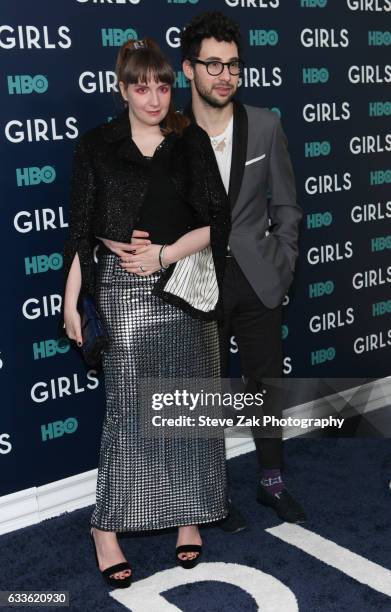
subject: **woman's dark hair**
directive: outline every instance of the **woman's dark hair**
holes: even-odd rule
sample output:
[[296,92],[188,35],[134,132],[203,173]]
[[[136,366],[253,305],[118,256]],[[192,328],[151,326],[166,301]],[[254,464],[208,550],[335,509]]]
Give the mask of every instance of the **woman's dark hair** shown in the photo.
[[[117,57],[115,71],[118,83],[122,80],[127,88],[128,84],[146,83],[150,80],[159,81],[172,86],[175,80],[174,72],[170,64],[155,41],[149,38],[145,38],[141,40],[129,40],[120,47]],[[173,131],[180,135],[185,127],[189,124],[189,120],[181,114],[176,112],[174,106],[172,99],[171,100],[168,112],[161,124],[162,133],[165,135]],[[127,101],[123,102],[127,107]]]
[[204,12],[193,18],[185,27],[180,36],[182,61],[194,57],[198,57],[203,40],[207,38],[214,38],[219,41],[234,42],[237,46],[240,55],[240,47],[241,35],[239,25],[220,12]]

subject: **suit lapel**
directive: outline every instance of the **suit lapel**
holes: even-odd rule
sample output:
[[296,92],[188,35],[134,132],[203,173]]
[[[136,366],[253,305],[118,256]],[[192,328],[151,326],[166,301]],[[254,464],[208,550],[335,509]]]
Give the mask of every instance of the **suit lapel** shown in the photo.
[[[247,113],[244,106],[239,101],[234,101],[233,116],[233,132],[232,155],[231,168],[228,195],[230,201],[231,209],[233,208],[237,200],[240,190],[244,171],[247,152],[248,134],[248,120]],[[196,122],[192,109],[191,103],[189,103],[184,110],[184,114],[194,123]]]
[[228,194],[232,210],[236,202],[240,191],[244,171],[247,152],[248,134],[248,120],[247,113],[244,106],[240,102],[234,101],[233,131],[232,154],[231,168]]

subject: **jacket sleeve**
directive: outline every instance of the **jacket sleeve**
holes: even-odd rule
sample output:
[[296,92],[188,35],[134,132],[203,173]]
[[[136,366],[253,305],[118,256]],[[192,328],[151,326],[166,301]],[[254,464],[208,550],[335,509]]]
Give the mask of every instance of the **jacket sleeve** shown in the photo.
[[87,146],[83,137],[79,140],[74,153],[70,193],[70,202],[68,220],[68,231],[63,248],[62,301],[60,320],[58,326],[58,335],[62,337],[65,333],[63,327],[65,287],[70,269],[76,253],[78,253],[81,270],[81,284],[80,295],[93,294],[94,290],[94,267],[93,258],[94,236],[92,230],[92,221],[96,188],[95,176]]
[[287,146],[288,142],[279,118],[276,116],[272,138],[269,169],[268,186],[271,192],[271,197],[269,201],[269,216],[271,220],[271,234],[277,238],[288,260],[291,271],[293,272],[298,254],[298,242],[299,224],[302,217],[302,210],[296,200],[296,190],[294,174]]
[[217,281],[219,288],[219,296],[217,310],[219,319],[222,315],[222,287],[225,265],[225,258],[231,227],[231,214],[230,203],[220,173],[214,152],[208,135],[201,127],[193,125],[196,133],[192,139],[193,146],[196,142],[196,149],[193,162],[192,170],[193,198],[196,198],[197,205],[206,222],[205,224],[210,226],[210,242]]
[[193,125],[194,134],[189,133],[192,143],[192,157],[191,161],[192,175],[192,198],[196,203],[198,209],[206,225],[211,225],[211,246],[225,252],[231,227],[231,214],[229,200],[223,184],[216,159],[209,137],[205,131],[198,126]]

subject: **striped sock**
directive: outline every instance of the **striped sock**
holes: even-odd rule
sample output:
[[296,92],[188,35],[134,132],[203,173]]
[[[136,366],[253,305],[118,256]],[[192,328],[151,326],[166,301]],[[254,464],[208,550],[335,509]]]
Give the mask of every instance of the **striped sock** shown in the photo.
[[263,469],[261,472],[261,485],[272,495],[277,495],[281,492],[284,487],[284,484],[281,475],[281,471],[278,469]]

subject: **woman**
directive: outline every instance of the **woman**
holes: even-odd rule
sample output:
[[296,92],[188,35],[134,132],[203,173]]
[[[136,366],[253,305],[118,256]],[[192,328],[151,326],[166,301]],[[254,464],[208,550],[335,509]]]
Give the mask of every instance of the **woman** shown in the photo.
[[[149,39],[141,41],[128,41],[119,51],[116,70],[120,90],[127,108],[119,117],[86,133],[80,140],[75,152],[68,237],[64,249],[64,280],[63,318],[66,334],[80,345],[82,341],[77,301],[81,294],[93,294],[109,335],[110,344],[103,356],[107,406],[102,435],[95,508],[91,520],[91,533],[99,568],[110,585],[123,588],[131,583],[131,570],[118,544],[116,532],[149,530],[178,526],[177,561],[184,567],[194,567],[201,553],[201,539],[196,525],[222,519],[227,515],[224,439],[197,439],[145,438],[140,431],[140,379],[147,377],[166,378],[220,378],[217,321],[221,313],[220,294],[230,223],[228,202],[207,133],[174,111],[170,96],[175,74],[155,43]],[[148,230],[153,245],[139,244],[122,258],[100,244],[96,273],[92,255],[96,238],[129,243],[134,228]]]

